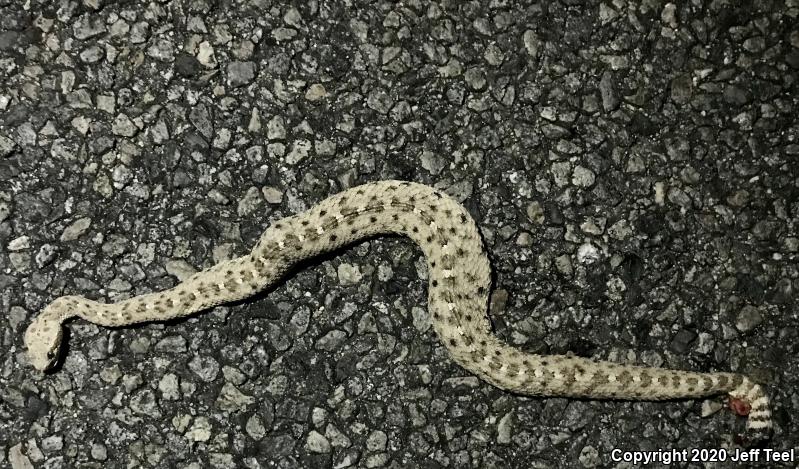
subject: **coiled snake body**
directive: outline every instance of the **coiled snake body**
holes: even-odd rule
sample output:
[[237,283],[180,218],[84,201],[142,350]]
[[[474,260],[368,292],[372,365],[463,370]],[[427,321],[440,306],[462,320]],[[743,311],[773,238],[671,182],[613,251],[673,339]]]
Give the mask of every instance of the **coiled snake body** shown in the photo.
[[39,314],[27,329],[25,338],[31,365],[45,371],[57,361],[62,335],[62,322],[76,316],[101,326],[117,326],[182,317],[219,304],[245,298],[273,284],[293,265],[299,261],[376,234],[395,233],[408,236],[421,247],[427,259],[429,271],[428,307],[435,331],[457,363],[497,387],[527,395],[649,400],[699,397],[725,393],[748,415],[747,427],[758,438],[767,434],[772,424],[767,395],[744,375],[729,373],[701,373],[625,365],[570,356],[529,354],[502,342],[491,331],[487,314],[490,283],[490,266],[475,223],[463,206],[443,193],[421,184],[398,181],[380,181],[353,188],[330,197],[305,212],[279,220],[266,230],[250,254],[218,264],[165,291],[137,296],[114,304],[105,304],[75,296],[64,296],[56,299]]

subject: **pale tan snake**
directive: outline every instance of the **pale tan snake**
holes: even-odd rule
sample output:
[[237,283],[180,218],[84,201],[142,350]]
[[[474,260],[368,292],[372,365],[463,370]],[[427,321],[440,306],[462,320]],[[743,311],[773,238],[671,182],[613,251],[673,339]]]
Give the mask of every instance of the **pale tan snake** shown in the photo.
[[761,387],[742,375],[730,373],[701,373],[624,365],[571,356],[529,354],[504,343],[492,333],[487,313],[490,284],[490,266],[476,224],[463,206],[443,193],[421,184],[398,181],[381,181],[353,188],[328,198],[309,210],[273,223],[263,234],[250,254],[218,264],[165,291],[137,296],[114,304],[105,304],[76,296],[63,296],[53,301],[34,319],[25,334],[30,362],[38,370],[47,370],[57,361],[62,337],[62,322],[76,316],[101,326],[123,326],[141,322],[165,320],[185,316],[216,305],[246,298],[272,285],[297,262],[376,234],[396,233],[408,236],[421,247],[427,259],[429,271],[428,306],[434,329],[457,363],[497,387],[527,395],[605,398],[631,400],[657,400],[699,397],[727,393],[741,414],[748,414],[747,428],[758,438],[765,436],[772,426],[768,399]]

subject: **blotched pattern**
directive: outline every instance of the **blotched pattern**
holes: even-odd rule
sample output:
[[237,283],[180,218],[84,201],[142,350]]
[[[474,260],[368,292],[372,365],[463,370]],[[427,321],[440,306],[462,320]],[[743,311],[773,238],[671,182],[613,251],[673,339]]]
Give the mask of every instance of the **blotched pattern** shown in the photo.
[[500,388],[529,395],[650,400],[698,397],[727,393],[741,413],[749,412],[747,427],[758,437],[765,436],[771,428],[771,416],[767,397],[761,387],[742,375],[730,373],[700,373],[624,365],[570,356],[529,354],[503,343],[491,332],[487,311],[490,283],[490,266],[475,223],[463,206],[448,196],[425,185],[399,181],[381,181],[353,188],[328,198],[305,212],[281,220],[267,229],[249,255],[218,264],[166,291],[138,296],[113,304],[105,304],[75,296],[60,297],[47,306],[28,327],[25,337],[31,364],[43,371],[55,364],[61,343],[63,321],[76,316],[102,326],[117,326],[182,317],[219,304],[245,298],[272,285],[296,262],[379,233],[396,233],[408,236],[420,245],[427,259],[429,271],[429,309],[435,330],[455,360],[466,369]]

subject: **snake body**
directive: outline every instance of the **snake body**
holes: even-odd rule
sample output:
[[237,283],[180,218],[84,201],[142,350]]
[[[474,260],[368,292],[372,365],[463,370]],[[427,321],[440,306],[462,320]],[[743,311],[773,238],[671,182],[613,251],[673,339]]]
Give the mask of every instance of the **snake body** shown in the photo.
[[282,219],[267,228],[250,254],[220,263],[189,278],[173,288],[160,292],[141,295],[112,304],[106,304],[75,296],[65,296],[55,299],[33,321],[24,335],[31,364],[42,371],[51,368],[58,359],[64,321],[75,316],[102,326],[118,326],[183,317],[219,304],[246,298],[272,285],[297,262],[377,234],[395,233],[408,236],[420,246],[426,256],[429,271],[428,306],[434,330],[457,363],[484,380],[502,389],[527,395],[639,400],[658,400],[701,397],[725,393],[748,415],[747,428],[758,438],[767,434],[772,425],[768,399],[761,387],[742,375],[731,373],[701,373],[625,365],[572,356],[530,354],[504,343],[492,332],[487,314],[490,285],[490,265],[475,222],[463,206],[442,192],[421,184],[399,181],[380,181],[352,188],[330,197],[305,212]]

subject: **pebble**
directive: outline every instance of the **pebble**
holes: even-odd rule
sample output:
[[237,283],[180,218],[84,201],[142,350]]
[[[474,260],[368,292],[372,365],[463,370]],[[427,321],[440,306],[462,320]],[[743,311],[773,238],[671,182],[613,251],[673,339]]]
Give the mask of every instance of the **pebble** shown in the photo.
[[208,418],[204,416],[198,416],[193,422],[190,429],[185,434],[185,436],[188,440],[196,442],[206,442],[210,440],[212,432],[212,426]]
[[331,447],[330,443],[327,438],[323,435],[314,430],[312,430],[307,437],[305,446],[307,450],[316,453],[331,453]]
[[102,19],[92,14],[87,13],[78,18],[72,27],[75,38],[82,41],[104,33],[106,31],[105,24]]
[[257,68],[255,63],[250,61],[246,62],[234,61],[227,66],[228,81],[233,87],[247,85],[254,80]]
[[286,163],[291,165],[295,165],[307,158],[310,152],[312,145],[310,141],[305,139],[301,139],[292,143],[289,153],[285,156]]
[[147,49],[147,55],[156,59],[171,63],[174,59],[175,53],[175,45],[171,41],[164,39],[156,39]]
[[252,415],[247,421],[245,425],[245,430],[250,437],[257,441],[263,439],[267,432],[261,419],[258,415]]
[[595,176],[594,172],[589,169],[579,165],[574,168],[572,176],[572,183],[577,186],[584,187],[589,187],[593,185],[595,181]]
[[619,106],[620,102],[615,88],[613,74],[609,71],[604,71],[599,83],[599,88],[602,100],[603,109],[607,112],[615,110]]
[[27,456],[23,453],[22,449],[22,445],[23,444],[19,443],[10,448],[8,459],[11,465],[12,469],[34,469],[34,467]]
[[105,461],[107,458],[107,450],[106,446],[101,443],[92,443],[90,453],[92,458],[99,461]]
[[285,140],[286,136],[285,124],[282,116],[275,115],[268,121],[267,126],[267,138],[271,140]]
[[734,85],[727,85],[724,89],[723,94],[724,100],[729,104],[736,106],[742,106],[750,102],[751,98],[748,92],[742,88],[738,86]]
[[254,398],[241,392],[233,383],[226,382],[223,386],[221,391],[217,399],[216,404],[222,411],[243,411],[251,404],[255,402]]
[[202,380],[206,382],[214,381],[220,369],[219,363],[212,357],[200,357],[199,355],[195,355],[189,362],[189,369]]
[[117,135],[121,136],[130,137],[134,136],[138,131],[138,129],[131,119],[126,115],[121,113],[116,116],[112,125],[112,132]]
[[323,85],[317,83],[310,86],[306,92],[305,99],[309,101],[317,101],[322,99],[328,96],[328,93]]
[[758,308],[752,305],[745,305],[739,312],[736,318],[735,327],[742,332],[750,332],[761,324],[764,319]]
[[204,66],[208,68],[215,68],[217,64],[215,56],[215,52],[213,47],[208,41],[204,41],[199,44],[196,58],[199,63]]
[[212,114],[208,106],[202,103],[200,103],[193,107],[189,113],[189,119],[194,126],[202,135],[207,140],[211,139],[214,131]]
[[386,450],[388,438],[385,432],[380,430],[376,430],[371,432],[367,439],[366,446],[369,451],[382,451]]

